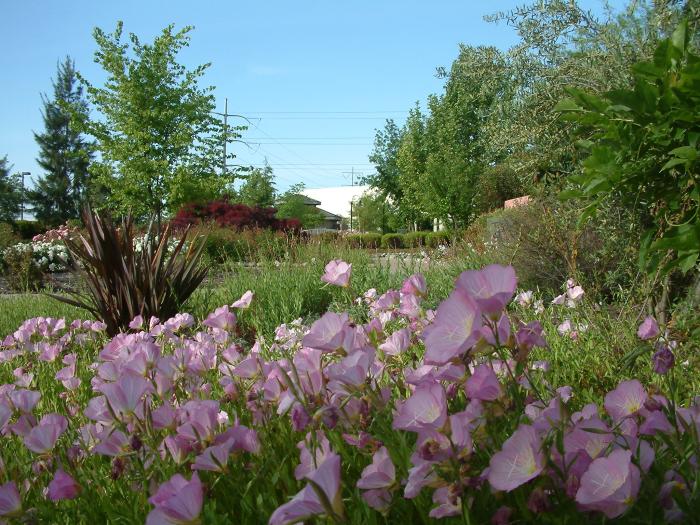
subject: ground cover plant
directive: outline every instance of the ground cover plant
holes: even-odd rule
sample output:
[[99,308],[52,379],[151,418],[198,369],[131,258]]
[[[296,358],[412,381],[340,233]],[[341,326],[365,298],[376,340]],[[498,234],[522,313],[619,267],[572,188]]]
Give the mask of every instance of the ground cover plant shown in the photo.
[[537,521],[556,523],[692,521],[697,514],[700,413],[694,395],[698,386],[693,369],[683,369],[687,349],[651,318],[627,322],[633,332],[623,334],[638,351],[627,374],[600,375],[575,370],[555,353],[564,345],[581,345],[582,354],[609,339],[605,326],[591,326],[584,288],[572,281],[565,284],[560,295],[546,302],[529,290],[516,294],[516,277],[511,267],[495,265],[459,273],[435,310],[428,307],[429,280],[415,273],[385,292],[365,288],[355,264],[337,259],[314,267],[317,288],[328,294],[331,309],[314,320],[292,320],[252,342],[239,337],[237,328],[255,309],[258,295],[252,290],[229,299],[199,323],[186,312],[164,320],[135,317],[126,332],[109,338],[101,321],[68,322],[47,318],[29,319],[2,343],[0,406],[3,437],[0,443],[4,479],[0,485],[0,513],[4,520],[75,523],[128,522],[165,523],[290,523],[316,520],[343,523],[427,522],[498,523]]

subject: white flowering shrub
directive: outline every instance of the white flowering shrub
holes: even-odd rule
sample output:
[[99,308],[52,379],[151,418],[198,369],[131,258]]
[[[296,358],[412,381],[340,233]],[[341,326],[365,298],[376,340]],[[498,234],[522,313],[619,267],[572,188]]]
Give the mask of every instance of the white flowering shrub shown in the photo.
[[27,243],[18,243],[3,250],[2,255],[3,260],[7,261],[11,259],[31,254],[31,261],[34,266],[44,272],[57,272],[66,271],[70,262],[70,255],[65,245],[58,242],[34,241]]

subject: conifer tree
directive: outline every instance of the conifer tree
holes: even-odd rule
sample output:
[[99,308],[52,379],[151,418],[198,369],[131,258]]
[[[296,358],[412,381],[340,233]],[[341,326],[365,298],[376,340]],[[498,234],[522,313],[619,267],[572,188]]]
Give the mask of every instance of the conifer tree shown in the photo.
[[53,82],[53,99],[42,94],[44,128],[43,132],[34,134],[40,150],[37,162],[46,173],[37,181],[34,189],[28,193],[28,199],[33,206],[35,218],[49,225],[56,225],[80,216],[80,209],[87,199],[88,169],[92,155],[92,144],[86,141],[75,121],[87,120],[88,114],[88,107],[83,95],[83,87],[78,83],[74,62],[67,56],[64,61],[58,65],[56,78]]

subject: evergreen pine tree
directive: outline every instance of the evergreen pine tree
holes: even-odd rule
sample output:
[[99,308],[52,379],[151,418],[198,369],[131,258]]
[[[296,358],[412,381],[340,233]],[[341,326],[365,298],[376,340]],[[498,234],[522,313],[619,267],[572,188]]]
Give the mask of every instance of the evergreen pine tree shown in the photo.
[[54,96],[52,101],[45,95],[41,95],[44,107],[42,112],[45,130],[42,134],[33,134],[41,150],[37,162],[45,171],[45,175],[37,181],[34,189],[28,193],[28,198],[34,209],[34,215],[38,220],[50,225],[58,225],[70,219],[79,217],[81,208],[87,198],[88,168],[92,155],[92,144],[86,141],[75,124],[75,119],[87,119],[88,113],[87,103],[83,97],[82,86],[78,83],[74,62],[68,57],[58,66],[56,79],[53,83]]

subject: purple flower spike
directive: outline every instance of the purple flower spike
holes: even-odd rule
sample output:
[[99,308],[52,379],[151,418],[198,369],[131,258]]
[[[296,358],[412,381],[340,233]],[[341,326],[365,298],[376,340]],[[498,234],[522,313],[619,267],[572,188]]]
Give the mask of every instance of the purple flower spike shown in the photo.
[[0,486],[0,516],[7,517],[17,516],[21,511],[21,502],[20,495],[15,482],[11,481]]
[[357,483],[358,488],[367,490],[374,489],[382,489],[390,487],[395,483],[395,468],[388,454],[386,447],[381,447],[373,456],[373,460],[371,464],[366,467],[362,472],[361,478]]
[[447,407],[445,391],[439,383],[422,383],[415,390],[412,396],[401,405],[393,420],[393,428],[417,432],[423,430],[437,430],[443,427],[447,420]]
[[517,279],[513,267],[494,264],[485,267],[481,270],[471,270],[463,272],[459,277],[456,284],[457,288],[463,290],[473,298],[484,313],[491,315],[500,313],[510,301],[517,287]]
[[321,279],[323,281],[330,284],[342,287],[346,287],[349,286],[349,282],[352,270],[352,264],[349,264],[339,259],[336,259],[329,262],[325,267],[325,272]]
[[642,340],[647,340],[656,338],[660,333],[659,327],[656,321],[653,317],[649,316],[645,318],[645,319],[639,327],[637,333],[638,337]]
[[148,501],[156,507],[148,514],[146,525],[176,525],[192,523],[198,518],[202,508],[203,500],[203,487],[196,472],[188,482],[181,474],[175,474],[170,480],[162,484],[154,495]]
[[481,312],[473,299],[463,291],[456,289],[438,308],[435,321],[424,330],[424,337],[426,350],[424,358],[425,364],[441,366],[464,353],[482,336],[480,330],[482,322]]
[[647,394],[642,385],[637,379],[620,382],[616,389],[606,394],[604,404],[606,410],[613,419],[617,421],[636,413],[643,407],[647,398]]
[[582,476],[580,486],[576,494],[576,500],[584,510],[597,510],[602,512],[610,519],[620,516],[633,502],[637,495],[640,484],[640,471],[631,461],[632,453],[628,450],[616,449],[607,457],[595,459]]
[[533,427],[528,425],[520,425],[516,431],[504,444],[501,450],[492,457],[489,466],[488,481],[494,489],[509,492],[538,476],[544,468],[545,458],[540,449],[541,443]]
[[48,489],[48,495],[50,500],[55,502],[56,501],[68,499],[73,499],[77,497],[81,489],[80,485],[68,474],[61,469],[58,469],[53,479],[49,484]]
[[492,401],[498,398],[502,393],[501,385],[493,369],[487,364],[482,364],[477,366],[472,376],[469,377],[466,382],[466,392],[469,398],[485,401]]

